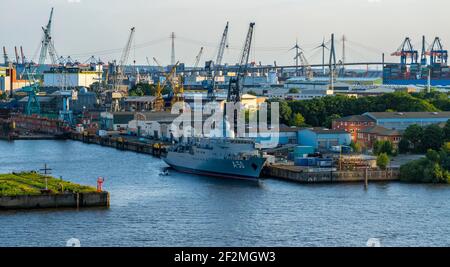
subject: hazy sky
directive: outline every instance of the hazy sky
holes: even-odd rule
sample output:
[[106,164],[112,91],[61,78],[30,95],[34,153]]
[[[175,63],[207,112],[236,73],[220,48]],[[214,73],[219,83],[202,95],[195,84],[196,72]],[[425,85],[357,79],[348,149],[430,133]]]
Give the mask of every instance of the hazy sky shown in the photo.
[[231,48],[225,53],[224,62],[237,63],[249,22],[256,21],[254,45],[251,59],[264,64],[272,64],[275,59],[278,64],[292,64],[294,54],[289,49],[298,37],[300,46],[304,47],[306,55],[313,64],[321,61],[321,51],[312,49],[321,43],[324,37],[328,40],[333,31],[336,35],[337,56],[340,58],[342,47],[339,41],[344,33],[348,39],[347,62],[374,60],[379,60],[383,51],[389,54],[398,48],[405,36],[410,36],[418,51],[422,35],[425,34],[430,44],[436,35],[441,37],[445,45],[450,43],[450,1],[445,0],[183,0],[0,0],[2,10],[0,32],[0,46],[6,46],[11,58],[14,46],[23,46],[26,54],[29,58],[35,56],[42,35],[41,26],[46,25],[51,7],[55,7],[53,35],[57,53],[84,61],[92,55],[100,56],[104,61],[119,58],[132,26],[136,26],[135,47],[131,52],[130,62],[134,59],[144,65],[146,57],[157,57],[162,64],[170,64],[170,34],[173,30],[177,36],[176,43],[176,59],[192,65],[201,46],[206,47],[202,62],[214,56],[226,22],[230,21],[229,43]]

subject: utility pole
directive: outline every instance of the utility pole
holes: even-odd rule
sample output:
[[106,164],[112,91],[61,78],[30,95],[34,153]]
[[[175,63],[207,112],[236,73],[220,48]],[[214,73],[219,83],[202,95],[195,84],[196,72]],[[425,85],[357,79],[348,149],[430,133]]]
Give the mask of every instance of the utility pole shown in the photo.
[[172,32],[170,37],[171,39],[171,64],[172,66],[175,65],[176,61],[175,63],[175,39],[176,37],[174,32]]

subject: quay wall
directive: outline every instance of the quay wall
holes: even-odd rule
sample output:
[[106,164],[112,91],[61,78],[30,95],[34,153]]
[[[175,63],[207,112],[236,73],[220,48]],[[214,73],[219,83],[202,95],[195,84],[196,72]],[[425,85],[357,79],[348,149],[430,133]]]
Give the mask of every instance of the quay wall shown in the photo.
[[0,210],[21,209],[33,209],[56,208],[72,208],[95,207],[109,207],[110,203],[110,196],[108,192],[96,192],[92,193],[70,193],[60,194],[38,195],[1,196],[0,198]]
[[164,152],[164,148],[156,147],[152,144],[149,144],[140,142],[136,142],[130,141],[123,137],[103,137],[96,135],[88,135],[73,133],[71,135],[71,139],[76,141],[80,141],[89,144],[95,144],[103,146],[115,148],[119,150],[133,151],[133,152],[151,155],[156,156],[161,156]]
[[379,170],[360,170],[350,171],[304,172],[297,170],[291,166],[280,166],[269,166],[265,168],[264,173],[265,177],[275,178],[303,183],[323,183],[344,182],[349,183],[371,181],[399,181],[399,169]]

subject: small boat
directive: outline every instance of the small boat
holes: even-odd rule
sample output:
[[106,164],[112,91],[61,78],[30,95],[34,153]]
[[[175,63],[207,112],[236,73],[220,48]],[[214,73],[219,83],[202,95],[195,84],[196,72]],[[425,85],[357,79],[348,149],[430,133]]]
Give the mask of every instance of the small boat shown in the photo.
[[169,171],[167,168],[165,169],[161,172],[160,171],[159,176],[169,176]]

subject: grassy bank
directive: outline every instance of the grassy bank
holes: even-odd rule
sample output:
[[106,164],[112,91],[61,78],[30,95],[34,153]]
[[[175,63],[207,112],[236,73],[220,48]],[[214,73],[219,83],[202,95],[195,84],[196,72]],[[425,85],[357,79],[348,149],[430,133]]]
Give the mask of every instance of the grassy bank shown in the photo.
[[66,192],[75,193],[87,193],[96,192],[96,188],[93,187],[80,185],[52,177],[32,172],[24,172],[22,173],[0,174],[0,196],[36,195],[40,195],[46,187],[46,177],[49,192],[52,194],[58,194]]

